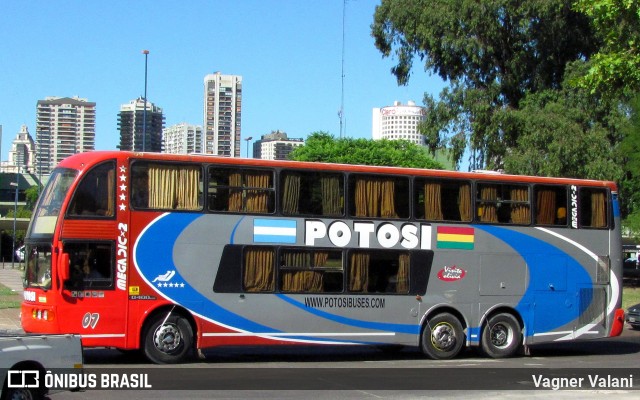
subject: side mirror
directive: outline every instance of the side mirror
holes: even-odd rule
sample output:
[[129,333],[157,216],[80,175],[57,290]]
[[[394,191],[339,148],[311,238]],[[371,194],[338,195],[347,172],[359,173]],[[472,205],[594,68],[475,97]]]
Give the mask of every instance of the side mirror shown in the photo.
[[58,259],[58,275],[62,283],[70,279],[69,260],[69,254],[65,252],[61,253]]

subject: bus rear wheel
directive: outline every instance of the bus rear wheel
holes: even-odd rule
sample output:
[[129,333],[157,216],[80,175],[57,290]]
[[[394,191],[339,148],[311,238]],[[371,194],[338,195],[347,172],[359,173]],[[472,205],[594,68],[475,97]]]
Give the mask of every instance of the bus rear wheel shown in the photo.
[[463,346],[465,338],[463,328],[459,320],[454,316],[447,313],[436,315],[436,316],[428,321],[422,332],[421,345],[423,353],[429,357],[438,360],[451,359],[458,355]]
[[492,358],[507,358],[513,356],[518,350],[522,341],[522,335],[519,322],[510,314],[502,313],[504,314],[498,314],[490,318],[483,328],[481,339],[481,344],[483,352],[488,356]]
[[191,326],[185,318],[178,314],[172,314],[167,318],[166,314],[162,313],[154,315],[145,330],[144,339],[144,352],[147,358],[153,362],[159,364],[172,364],[182,362],[186,360],[191,356],[193,347],[193,331]]

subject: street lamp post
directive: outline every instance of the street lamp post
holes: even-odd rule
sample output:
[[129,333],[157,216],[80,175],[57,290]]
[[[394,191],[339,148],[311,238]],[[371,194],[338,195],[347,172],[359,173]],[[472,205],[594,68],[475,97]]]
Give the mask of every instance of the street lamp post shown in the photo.
[[143,50],[142,52],[145,56],[145,65],[144,88],[144,99],[143,122],[143,126],[142,135],[143,137],[142,146],[143,153],[146,149],[146,125],[147,103],[147,67],[149,50]]
[[253,140],[252,139],[252,137],[246,137],[248,138],[243,139],[247,142],[246,147],[247,158],[249,158],[249,141]]
[[14,208],[13,231],[13,238],[12,243],[13,241],[12,250],[12,270],[14,267],[15,257],[15,253],[16,247],[15,249],[16,239],[16,225],[17,209],[18,193],[18,189],[19,185],[18,184],[19,180],[18,182],[19,177],[17,172],[16,175],[16,182],[11,182],[10,184],[11,186],[15,186],[15,195]]

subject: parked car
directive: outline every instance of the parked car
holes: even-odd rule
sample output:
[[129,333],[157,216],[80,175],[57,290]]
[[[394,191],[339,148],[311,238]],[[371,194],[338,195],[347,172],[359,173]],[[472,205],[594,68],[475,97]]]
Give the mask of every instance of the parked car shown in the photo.
[[626,314],[626,322],[634,329],[640,329],[640,303],[639,303],[628,308]]
[[635,257],[631,257],[624,260],[623,267],[623,278],[640,278],[640,262]]
[[16,261],[20,262],[24,262],[25,258],[25,247],[26,246],[22,245],[15,251]]

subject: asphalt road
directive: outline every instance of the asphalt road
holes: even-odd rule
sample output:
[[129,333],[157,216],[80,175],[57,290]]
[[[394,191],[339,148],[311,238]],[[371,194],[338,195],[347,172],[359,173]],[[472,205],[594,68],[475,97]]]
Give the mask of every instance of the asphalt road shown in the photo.
[[[408,348],[383,350],[365,347],[252,347],[211,349],[205,352],[205,359],[178,366],[152,365],[137,353],[123,353],[115,350],[94,349],[85,351],[85,371],[99,375],[117,374],[147,375],[152,388],[141,390],[89,390],[71,393],[67,392],[50,394],[50,399],[168,399],[172,398],[259,399],[346,399],[493,398],[521,399],[538,398],[600,398],[605,395],[614,395],[620,398],[637,398],[640,394],[640,331],[625,329],[620,337],[605,339],[539,346],[532,348],[531,355],[499,360],[486,358],[475,351],[468,351],[454,360],[436,361],[427,359],[416,349]],[[552,390],[553,383],[565,386],[560,390]]]

